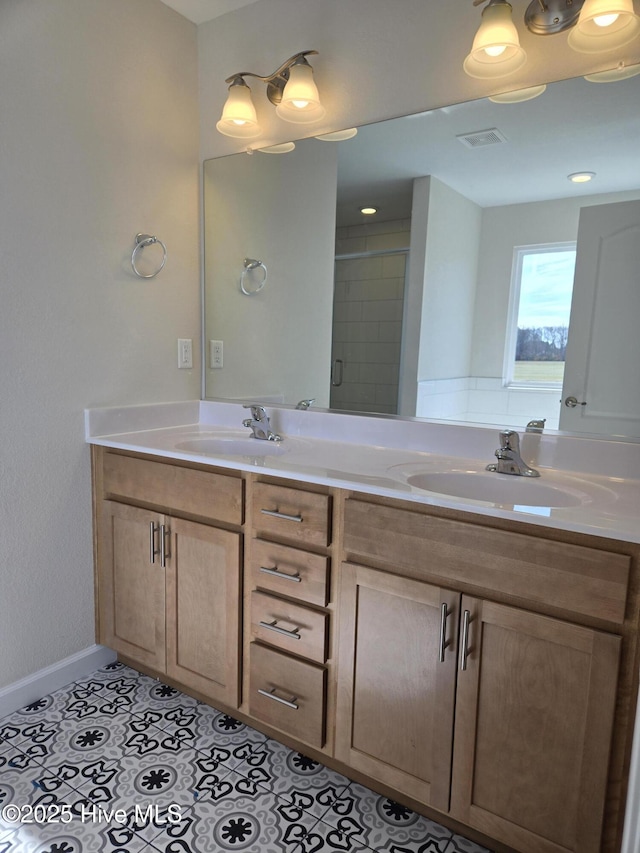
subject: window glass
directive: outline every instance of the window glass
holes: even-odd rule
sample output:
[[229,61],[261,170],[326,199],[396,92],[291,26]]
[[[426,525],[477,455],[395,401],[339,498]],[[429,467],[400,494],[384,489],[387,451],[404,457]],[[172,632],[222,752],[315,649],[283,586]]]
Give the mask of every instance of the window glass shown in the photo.
[[575,242],[541,246],[520,247],[515,250],[512,284],[512,317],[507,358],[507,383],[545,386],[562,385],[569,323],[576,253]]

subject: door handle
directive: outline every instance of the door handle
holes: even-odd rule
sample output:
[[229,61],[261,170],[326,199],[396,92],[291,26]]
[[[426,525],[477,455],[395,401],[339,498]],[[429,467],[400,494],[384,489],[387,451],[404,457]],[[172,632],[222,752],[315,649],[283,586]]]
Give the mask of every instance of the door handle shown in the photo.
[[344,364],[342,359],[335,359],[334,361],[331,379],[332,386],[337,387],[341,386],[343,381],[343,374]]
[[161,552],[156,547],[156,533],[159,533],[159,525],[156,525],[152,520],[149,524],[149,560],[151,564],[155,564],[155,557]]
[[459,666],[460,671],[464,672],[467,668],[467,660],[469,653],[468,643],[469,635],[469,629],[471,614],[469,610],[465,610],[463,616],[462,634],[461,638]]
[[439,641],[439,662],[444,664],[445,658],[445,650],[451,644],[446,639],[446,625],[447,619],[450,614],[448,611],[447,603],[443,602],[441,606],[440,632]]
[[564,405],[570,408],[574,408],[578,406],[586,406],[587,402],[585,401],[579,402],[575,396],[567,396],[564,401]]

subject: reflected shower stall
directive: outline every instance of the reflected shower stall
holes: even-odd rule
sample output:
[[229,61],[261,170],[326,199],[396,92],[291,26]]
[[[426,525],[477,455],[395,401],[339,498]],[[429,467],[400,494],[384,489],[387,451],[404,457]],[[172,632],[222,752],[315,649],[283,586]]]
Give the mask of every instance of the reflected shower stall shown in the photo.
[[[405,277],[408,264],[408,248],[396,249],[376,249],[337,254],[335,262],[330,406],[345,411],[397,414],[405,292]],[[360,239],[357,235],[338,239],[338,247]],[[404,242],[402,232],[397,232],[395,242]],[[359,230],[356,226],[337,230],[353,232]]]

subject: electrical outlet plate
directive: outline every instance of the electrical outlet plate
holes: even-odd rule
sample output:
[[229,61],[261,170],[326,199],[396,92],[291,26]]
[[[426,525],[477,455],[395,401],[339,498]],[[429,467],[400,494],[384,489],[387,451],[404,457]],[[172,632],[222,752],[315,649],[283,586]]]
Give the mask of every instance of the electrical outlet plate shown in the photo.
[[221,369],[223,366],[223,341],[209,340],[210,348],[210,369]]
[[193,367],[192,339],[178,339],[178,369],[189,369]]

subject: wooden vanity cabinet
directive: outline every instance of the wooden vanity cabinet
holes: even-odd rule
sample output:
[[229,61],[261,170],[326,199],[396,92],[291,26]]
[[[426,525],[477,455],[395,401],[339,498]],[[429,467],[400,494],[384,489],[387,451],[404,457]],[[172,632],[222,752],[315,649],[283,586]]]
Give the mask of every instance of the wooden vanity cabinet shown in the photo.
[[[133,661],[164,674],[211,699],[237,708],[239,700],[241,576],[241,533],[215,526],[218,520],[239,525],[242,519],[242,480],[217,472],[179,466],[105,451],[97,454],[96,469],[103,496],[97,503],[99,512],[97,544],[99,641]],[[160,512],[136,504],[161,505],[172,511]],[[179,512],[207,519],[207,523],[180,516]]]
[[[601,843],[622,639],[617,634],[580,624],[585,610],[595,617],[613,617],[621,625],[624,616],[630,558],[625,555],[527,536],[358,500],[347,500],[343,548],[351,560],[341,566],[338,704],[336,727],[336,758],[522,853],[602,853]],[[509,572],[520,607],[464,593],[466,588],[496,585],[499,575]],[[551,609],[571,586],[576,585],[576,610],[566,620],[535,611]],[[556,574],[557,584],[542,585],[539,578]]]
[[328,494],[259,479],[251,483],[250,507],[252,535],[247,547],[245,613],[248,637],[245,647],[248,664],[247,703],[251,716],[315,748],[322,749],[326,743],[328,670],[326,665],[329,646],[330,614],[326,608],[329,592],[329,564],[328,547],[331,541],[331,498]]
[[337,767],[435,817],[444,816],[517,853],[619,853],[637,686],[640,595],[638,546],[383,498],[94,447],[98,641],[226,710],[237,709],[240,718]]

